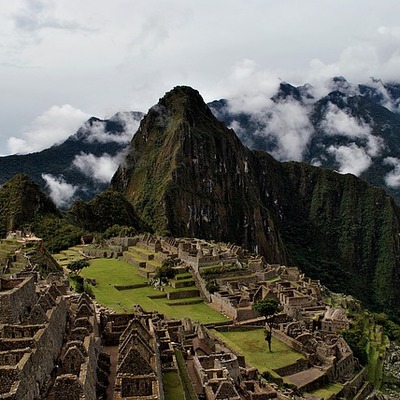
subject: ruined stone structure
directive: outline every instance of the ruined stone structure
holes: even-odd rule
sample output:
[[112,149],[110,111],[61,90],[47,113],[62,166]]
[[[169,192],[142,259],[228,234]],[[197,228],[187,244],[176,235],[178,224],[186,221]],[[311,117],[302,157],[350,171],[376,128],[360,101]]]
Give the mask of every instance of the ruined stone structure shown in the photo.
[[[49,395],[55,396],[59,400],[65,399],[80,400],[95,400],[100,398],[107,384],[107,374],[102,368],[107,369],[107,360],[100,352],[99,331],[93,304],[86,295],[64,295],[67,291],[67,287],[63,286],[63,280],[58,281],[54,275],[47,281],[36,282],[33,275],[22,278],[1,279],[0,301],[0,399],[25,400],[45,398]],[[99,364],[99,358],[104,359]]]
[[[56,371],[56,378],[53,391],[57,399],[68,399],[79,400],[82,398],[89,400],[94,400],[100,398],[104,395],[107,384],[108,367],[109,361],[103,353],[101,356],[101,346],[98,325],[93,304],[86,294],[79,295],[81,296],[74,295],[70,297],[71,303],[69,317],[68,335],[60,355]],[[73,390],[72,394],[67,389],[69,385]],[[100,354],[103,362],[99,362]]]
[[63,337],[67,322],[68,307],[65,300],[58,291],[56,287],[52,285],[42,292],[36,294],[32,276],[25,279],[2,279],[0,295],[0,354],[0,399],[26,400],[38,398],[48,389],[49,378],[53,371],[63,343]]
[[[278,390],[276,386],[263,383],[256,369],[246,366],[245,358],[214,338],[204,326],[194,326],[190,320],[167,320],[156,312],[146,312],[139,306],[134,306],[129,314],[114,314],[104,310],[97,313],[91,300],[86,294],[78,295],[68,291],[68,283],[58,274],[50,274],[44,282],[37,273],[25,271],[10,279],[0,278],[0,399],[31,399],[84,400],[106,399],[107,385],[111,385],[114,399],[164,399],[162,373],[189,374],[192,389],[201,398],[212,400],[230,398],[255,400],[292,398],[294,392]],[[282,311],[275,317],[273,335],[305,356],[301,359],[274,372],[303,391],[309,391],[331,382],[344,382],[343,395],[355,395],[364,384],[365,373],[353,374],[357,363],[350,348],[339,333],[350,326],[344,309],[330,307],[323,302],[323,288],[318,281],[306,278],[298,268],[267,264],[263,258],[252,255],[236,246],[193,239],[156,238],[150,235],[143,235],[139,237],[113,240],[107,251],[136,265],[144,276],[150,278],[158,264],[167,258],[180,258],[179,271],[190,271],[193,278],[180,283],[190,285],[195,281],[198,288],[191,296],[201,294],[217,309],[231,318],[233,322],[229,329],[239,328],[244,324],[264,325],[264,319],[251,309],[256,301],[271,298],[279,301]],[[103,346],[118,346],[115,362],[103,352]],[[210,282],[215,286],[212,294],[208,289]],[[109,383],[110,370],[116,378]]]
[[134,318],[129,323],[127,327],[121,336],[118,351],[118,358],[117,373],[114,391],[114,399],[160,399],[164,399],[164,394],[162,384],[160,357],[155,335],[150,326],[145,325],[146,322],[151,325],[151,320],[141,320]]
[[[315,389],[327,383],[336,381],[345,382],[350,378],[357,364],[348,345],[338,334],[349,327],[349,322],[343,309],[330,308],[323,300],[323,288],[319,281],[307,278],[298,268],[279,265],[269,265],[263,258],[252,255],[235,246],[208,242],[202,240],[185,238],[178,239],[166,238],[157,238],[147,234],[140,237],[136,244],[135,254],[141,252],[140,248],[146,250],[138,256],[147,260],[151,257],[161,259],[166,256],[178,258],[190,270],[198,288],[217,310],[231,318],[236,323],[244,323],[249,320],[260,320],[259,314],[252,309],[252,305],[257,301],[269,298],[277,300],[281,306],[281,312],[275,319],[276,326],[273,332],[274,336],[305,356],[307,362],[300,362],[279,372],[281,376],[285,376],[303,390]],[[208,399],[217,393],[217,382],[221,382],[222,377],[227,377],[226,372],[217,372],[216,359],[212,362],[196,356],[195,363],[199,372],[199,380],[209,389]],[[311,372],[311,378],[305,384],[296,378],[296,373],[301,375],[303,371]],[[208,292],[207,287],[211,280],[218,289],[212,293]],[[230,383],[229,378],[223,387],[227,390]],[[210,385],[206,384],[206,377],[210,377]],[[236,395],[233,389],[230,394],[234,399]]]

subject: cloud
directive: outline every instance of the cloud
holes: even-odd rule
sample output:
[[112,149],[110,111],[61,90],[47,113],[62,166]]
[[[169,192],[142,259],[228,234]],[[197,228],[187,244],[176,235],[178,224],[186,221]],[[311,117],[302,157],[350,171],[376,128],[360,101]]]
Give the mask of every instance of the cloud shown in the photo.
[[125,156],[125,152],[124,151],[113,157],[106,153],[99,157],[92,154],[83,153],[82,151],[80,155],[75,156],[73,163],[74,166],[85,175],[90,178],[101,183],[106,183],[110,182],[112,177]]
[[75,133],[84,121],[88,119],[89,115],[80,110],[66,104],[62,106],[54,105],[40,115],[27,127],[22,131],[22,137],[10,137],[8,140],[8,147],[11,154],[16,153],[23,154],[35,152],[45,149],[56,143],[60,143],[69,136]]
[[31,33],[47,28],[54,29],[58,29],[72,31],[77,30],[84,30],[83,27],[74,21],[56,17],[55,15],[55,5],[53,1],[49,0],[25,0],[23,6],[11,14],[12,19],[17,29]]
[[129,143],[135,133],[138,129],[140,123],[141,113],[119,112],[109,120],[120,123],[123,128],[122,132],[110,131],[106,131],[106,123],[103,121],[86,122],[83,128],[86,134],[85,140],[90,143],[96,142],[101,143],[109,143],[113,142],[120,143]]
[[277,92],[280,82],[276,75],[265,69],[264,69],[253,60],[249,59],[244,59],[235,63],[232,67],[229,74],[221,84],[226,92],[226,96],[229,100],[229,110],[232,112],[257,113],[261,113],[272,104],[270,98]]
[[359,120],[340,109],[335,105],[329,102],[325,115],[320,127],[327,134],[331,136],[343,136],[353,140],[360,139],[366,142],[365,150],[369,156],[374,157],[378,156],[384,145],[383,139],[372,134],[372,128],[363,121]]
[[251,117],[257,119],[258,123],[264,123],[266,127],[254,133],[258,136],[267,137],[275,143],[277,147],[270,152],[274,157],[281,161],[293,160],[297,161],[301,161],[313,134],[314,130],[308,115],[308,110],[298,102],[286,100],[272,105],[264,121],[262,118],[258,119],[256,114]]
[[42,178],[46,181],[46,187],[48,188],[50,197],[58,207],[62,208],[66,208],[73,202],[75,193],[78,189],[78,186],[75,186],[66,182],[62,176],[56,177],[50,174],[42,174]]
[[366,33],[351,45],[344,48],[341,52],[338,60],[330,63],[325,63],[319,58],[314,58],[310,63],[309,80],[314,82],[319,80],[321,81],[334,76],[345,76],[351,79],[359,82],[368,80],[372,77],[378,77],[385,80],[398,80],[398,71],[400,67],[400,54],[399,50],[400,26],[378,26],[374,30],[370,30],[369,34]]
[[343,174],[350,173],[358,176],[369,168],[372,163],[371,157],[366,153],[365,149],[358,146],[354,143],[349,144],[351,145],[345,146],[331,146],[327,149],[328,153],[332,154],[335,158],[339,165],[339,172]]
[[394,112],[398,112],[400,111],[399,106],[400,99],[393,99],[393,98],[386,88],[383,82],[379,79],[371,79],[368,83],[369,86],[373,87],[380,96],[381,97],[380,104],[381,106],[385,107],[391,111]]
[[383,164],[387,165],[392,166],[394,167],[392,171],[387,174],[386,175],[384,179],[387,186],[391,188],[396,189],[400,188],[400,159],[393,157],[387,157],[383,160]]

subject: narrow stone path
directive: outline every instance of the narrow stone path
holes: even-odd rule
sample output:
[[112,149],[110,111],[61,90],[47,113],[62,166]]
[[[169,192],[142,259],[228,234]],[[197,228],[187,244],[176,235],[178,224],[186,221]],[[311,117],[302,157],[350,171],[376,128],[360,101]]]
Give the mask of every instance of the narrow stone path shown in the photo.
[[107,390],[107,400],[112,400],[113,398],[114,390],[114,386],[116,375],[118,356],[118,346],[107,346],[103,348],[103,352],[109,354],[110,356],[110,363],[111,361],[110,372],[108,376],[109,382],[109,384]]

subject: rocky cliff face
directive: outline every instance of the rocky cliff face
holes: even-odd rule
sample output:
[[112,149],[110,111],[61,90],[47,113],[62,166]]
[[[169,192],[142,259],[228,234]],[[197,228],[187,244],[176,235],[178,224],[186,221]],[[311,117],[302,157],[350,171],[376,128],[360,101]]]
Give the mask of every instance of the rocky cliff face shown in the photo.
[[133,139],[126,160],[119,168],[112,180],[112,188],[125,194],[132,201],[140,216],[159,233],[180,236],[193,236],[234,242],[263,254],[268,261],[298,265],[308,274],[323,281],[333,289],[352,293],[370,305],[394,311],[400,302],[400,290],[396,285],[399,275],[399,230],[400,212],[393,200],[384,192],[351,175],[345,175],[296,162],[280,163],[266,153],[250,150],[241,144],[235,133],[215,118],[196,91],[187,87],[177,87],[162,98],[157,105],[150,109]]
[[235,134],[222,123],[216,120],[197,92],[187,87],[177,87],[163,98],[149,112],[143,120],[137,133],[132,141],[130,151],[125,163],[120,166],[112,180],[111,187],[121,191],[132,200],[141,217],[159,233],[180,236],[191,236],[209,238],[240,243],[251,249],[259,251],[271,259],[282,262],[286,261],[285,250],[273,218],[261,201],[256,178],[255,159],[253,153],[243,146]]

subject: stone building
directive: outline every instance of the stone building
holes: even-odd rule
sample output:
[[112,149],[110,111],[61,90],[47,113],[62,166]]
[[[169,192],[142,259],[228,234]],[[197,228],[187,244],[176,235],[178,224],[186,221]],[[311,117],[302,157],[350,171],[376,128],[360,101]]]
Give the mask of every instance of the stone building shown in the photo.
[[0,399],[26,400],[35,399],[45,394],[50,384],[50,378],[61,349],[67,322],[68,306],[65,300],[54,286],[49,287],[41,293],[36,293],[32,276],[24,279],[1,279],[0,304],[1,309],[0,318]]
[[144,399],[149,400],[164,399],[164,394],[162,382],[162,375],[159,350],[150,318],[143,318],[133,317],[119,339],[118,355],[118,359],[114,391],[114,399],[133,399],[137,400]]

